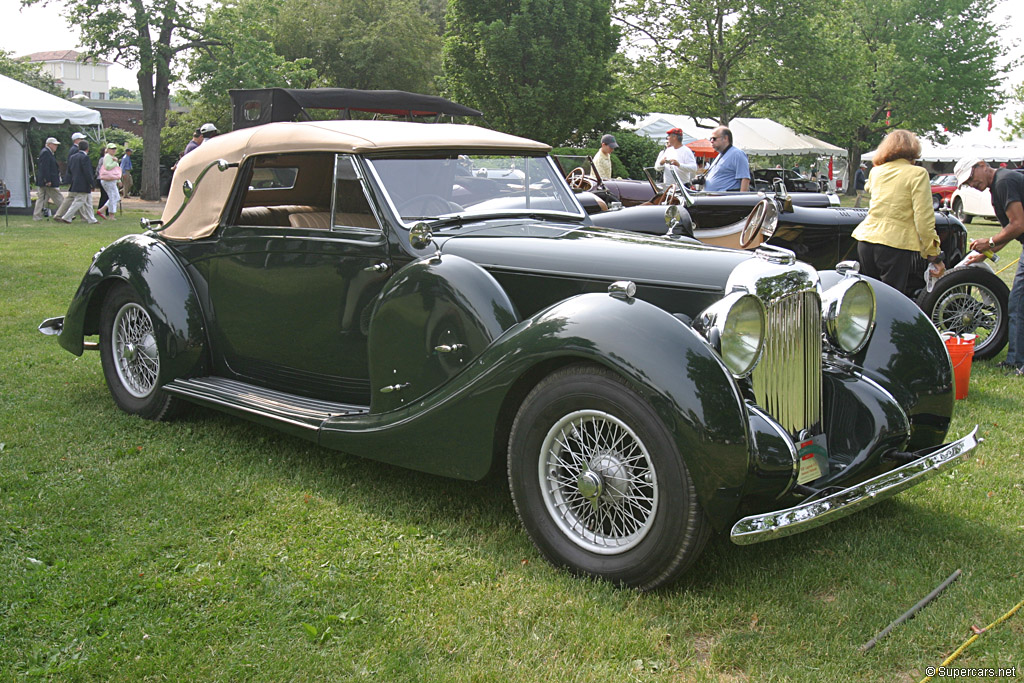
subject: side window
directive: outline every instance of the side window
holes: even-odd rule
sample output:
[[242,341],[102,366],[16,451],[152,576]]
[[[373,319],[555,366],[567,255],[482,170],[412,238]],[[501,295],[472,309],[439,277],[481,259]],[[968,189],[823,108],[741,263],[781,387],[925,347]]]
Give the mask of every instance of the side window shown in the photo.
[[285,227],[330,230],[330,216],[334,155],[330,153],[287,153],[263,155],[252,158],[244,165],[240,180],[245,191],[241,201],[237,224],[249,227]]
[[356,228],[380,230],[380,225],[373,213],[365,192],[362,180],[353,158],[346,155],[337,155],[335,164],[332,226],[336,228]]

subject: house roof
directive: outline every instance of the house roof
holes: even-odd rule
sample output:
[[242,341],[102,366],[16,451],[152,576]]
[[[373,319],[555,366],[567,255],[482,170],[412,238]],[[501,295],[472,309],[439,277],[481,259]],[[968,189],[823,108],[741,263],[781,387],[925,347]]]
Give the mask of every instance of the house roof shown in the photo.
[[[32,62],[46,62],[59,61],[78,62],[84,55],[74,50],[59,50],[55,51],[46,51],[33,53],[23,56]],[[113,63],[100,58],[92,58],[85,60],[93,63],[103,65],[110,65]]]

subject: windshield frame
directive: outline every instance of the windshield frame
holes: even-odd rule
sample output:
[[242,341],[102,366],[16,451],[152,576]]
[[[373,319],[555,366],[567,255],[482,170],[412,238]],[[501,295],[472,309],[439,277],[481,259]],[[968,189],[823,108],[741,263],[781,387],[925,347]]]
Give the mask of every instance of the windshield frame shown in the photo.
[[[548,154],[514,150],[448,150],[417,154],[362,156],[365,167],[376,185],[381,196],[399,225],[408,230],[419,223],[444,222],[480,221],[495,218],[546,216],[561,219],[583,220],[587,217],[587,213],[565,181],[556,162]],[[474,212],[471,206],[465,207],[464,211],[455,211],[435,216],[404,219],[375,164],[380,161],[393,161],[397,159],[416,160],[430,159],[445,160],[457,159],[464,156],[469,158],[485,156],[535,160],[544,160],[552,182],[558,184],[564,197],[576,209],[572,211],[536,207],[504,208],[491,211]]]

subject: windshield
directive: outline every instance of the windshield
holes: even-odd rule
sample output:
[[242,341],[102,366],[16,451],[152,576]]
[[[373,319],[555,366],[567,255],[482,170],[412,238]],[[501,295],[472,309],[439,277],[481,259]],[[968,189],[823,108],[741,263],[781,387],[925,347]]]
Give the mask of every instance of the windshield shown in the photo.
[[393,158],[370,160],[369,164],[395,211],[407,225],[417,221],[456,217],[483,217],[491,215],[554,213],[582,218],[585,214],[549,157],[510,156],[506,154],[452,155],[435,158]]

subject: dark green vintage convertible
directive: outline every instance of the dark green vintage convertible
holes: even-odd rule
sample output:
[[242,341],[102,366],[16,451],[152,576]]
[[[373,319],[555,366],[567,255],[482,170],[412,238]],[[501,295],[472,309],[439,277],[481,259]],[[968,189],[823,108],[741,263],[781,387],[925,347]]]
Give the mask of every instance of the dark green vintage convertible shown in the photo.
[[708,246],[686,237],[658,237],[594,227],[542,144],[472,126],[369,121],[270,123],[215,137],[181,160],[163,218],[97,252],[65,316],[48,320],[39,327],[73,354],[97,348],[110,392],[119,408],[149,419],[168,419],[185,402],[239,415],[345,452],[451,477],[479,479],[496,467],[506,471],[515,505],[529,536],[546,558],[560,566],[628,586],[651,588],[670,582],[693,564],[713,529],[743,545],[786,536],[856,512],[956,463],[978,443],[974,432],[947,443],[954,396],[951,363],[934,326],[910,300],[881,284],[861,278],[850,263],[819,272],[770,244],[749,252]]

